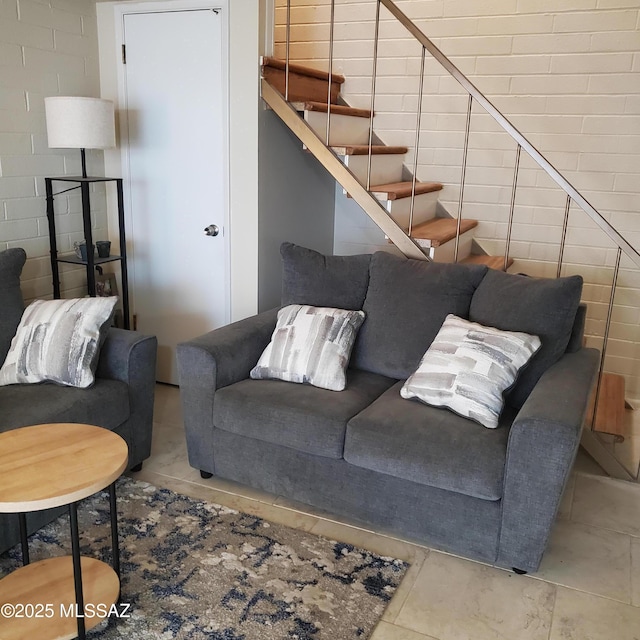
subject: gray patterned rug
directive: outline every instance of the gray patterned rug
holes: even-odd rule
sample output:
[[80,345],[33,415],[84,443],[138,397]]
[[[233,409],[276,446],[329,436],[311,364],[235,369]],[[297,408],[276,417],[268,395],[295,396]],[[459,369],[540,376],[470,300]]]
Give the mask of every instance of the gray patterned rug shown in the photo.
[[[197,500],[123,477],[118,483],[119,528],[122,574],[122,602],[130,604],[129,618],[112,617],[88,635],[101,640],[147,639],[164,640],[362,640],[368,638],[406,571],[406,563],[275,524],[215,504]],[[111,547],[107,493],[102,493],[82,502],[78,509],[83,553],[110,562]],[[30,538],[31,561],[70,553],[68,517],[64,516]],[[0,576],[22,565],[18,546],[0,558]]]

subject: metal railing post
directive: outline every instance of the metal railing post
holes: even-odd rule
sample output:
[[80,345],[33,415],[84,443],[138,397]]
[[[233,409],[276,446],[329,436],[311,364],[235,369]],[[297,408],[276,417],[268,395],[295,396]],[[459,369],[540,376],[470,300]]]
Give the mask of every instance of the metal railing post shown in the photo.
[[505,246],[504,269],[506,272],[508,265],[510,245],[513,223],[517,183],[521,151],[522,147],[518,143],[516,154],[512,186],[507,233]]
[[465,136],[461,171],[460,190],[458,208],[455,243],[454,248],[454,263],[457,263],[458,259],[460,234],[463,202],[466,172],[468,149],[471,117],[473,102],[473,96],[469,93],[465,131]]
[[328,71],[329,75],[328,82],[327,111],[326,136],[326,145],[330,146],[330,128],[331,108],[332,86],[333,51],[334,45],[334,33],[335,11],[335,0],[331,0],[330,19],[329,57],[329,66]]
[[368,142],[368,155],[367,176],[366,187],[369,191],[371,186],[370,181],[371,175],[372,153],[373,127],[376,85],[377,63],[379,34],[380,12],[381,0],[376,0],[376,12],[374,38],[373,62],[372,71],[371,99],[370,110],[370,122]]
[[603,374],[610,329],[614,304],[614,301],[621,260],[622,249],[618,248],[616,257],[610,297],[604,335],[597,381],[591,427],[593,431],[596,425],[596,420]]
[[287,0],[286,21],[286,33],[285,56],[285,100],[289,101],[289,76],[290,54],[290,40],[291,18],[291,0]]
[[571,196],[567,195],[562,231],[559,253],[558,263],[556,275],[557,279],[561,276],[561,272],[568,226],[570,208],[571,206]]
[[412,184],[409,219],[408,234],[410,237],[412,232],[415,201],[415,194],[417,177],[418,157],[419,153],[422,105],[424,77],[425,60],[426,50],[423,45],[422,49],[418,98],[418,106],[416,124],[416,130]]

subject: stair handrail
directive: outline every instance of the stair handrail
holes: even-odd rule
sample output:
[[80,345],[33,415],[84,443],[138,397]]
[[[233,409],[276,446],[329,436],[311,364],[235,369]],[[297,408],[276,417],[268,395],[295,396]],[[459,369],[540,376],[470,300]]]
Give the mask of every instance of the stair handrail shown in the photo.
[[433,57],[485,110],[532,158],[599,227],[613,241],[634,261],[636,265],[640,267],[640,254],[600,213],[535,147],[491,102],[422,31],[392,0],[376,0],[385,6],[390,12]]

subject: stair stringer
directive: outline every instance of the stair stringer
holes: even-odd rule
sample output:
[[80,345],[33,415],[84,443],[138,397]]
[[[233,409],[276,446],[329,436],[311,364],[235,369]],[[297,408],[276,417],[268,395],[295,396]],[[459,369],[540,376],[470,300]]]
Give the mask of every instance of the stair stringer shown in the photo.
[[263,78],[261,84],[261,94],[263,99],[334,178],[351,196],[354,200],[371,219],[406,257],[427,261],[428,257],[422,250],[389,215],[387,211],[381,204],[357,179],[338,157],[324,143],[300,116],[296,110]]

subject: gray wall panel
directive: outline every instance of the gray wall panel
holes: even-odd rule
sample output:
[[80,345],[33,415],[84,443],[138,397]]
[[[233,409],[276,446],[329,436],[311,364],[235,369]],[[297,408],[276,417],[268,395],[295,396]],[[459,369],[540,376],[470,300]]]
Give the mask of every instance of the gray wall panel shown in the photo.
[[326,254],[333,254],[334,233],[335,182],[330,175],[311,154],[303,151],[301,143],[273,112],[265,109],[261,111],[259,118],[259,279],[258,308],[262,311],[279,305],[281,292],[281,262],[279,247],[284,240],[311,248]]

